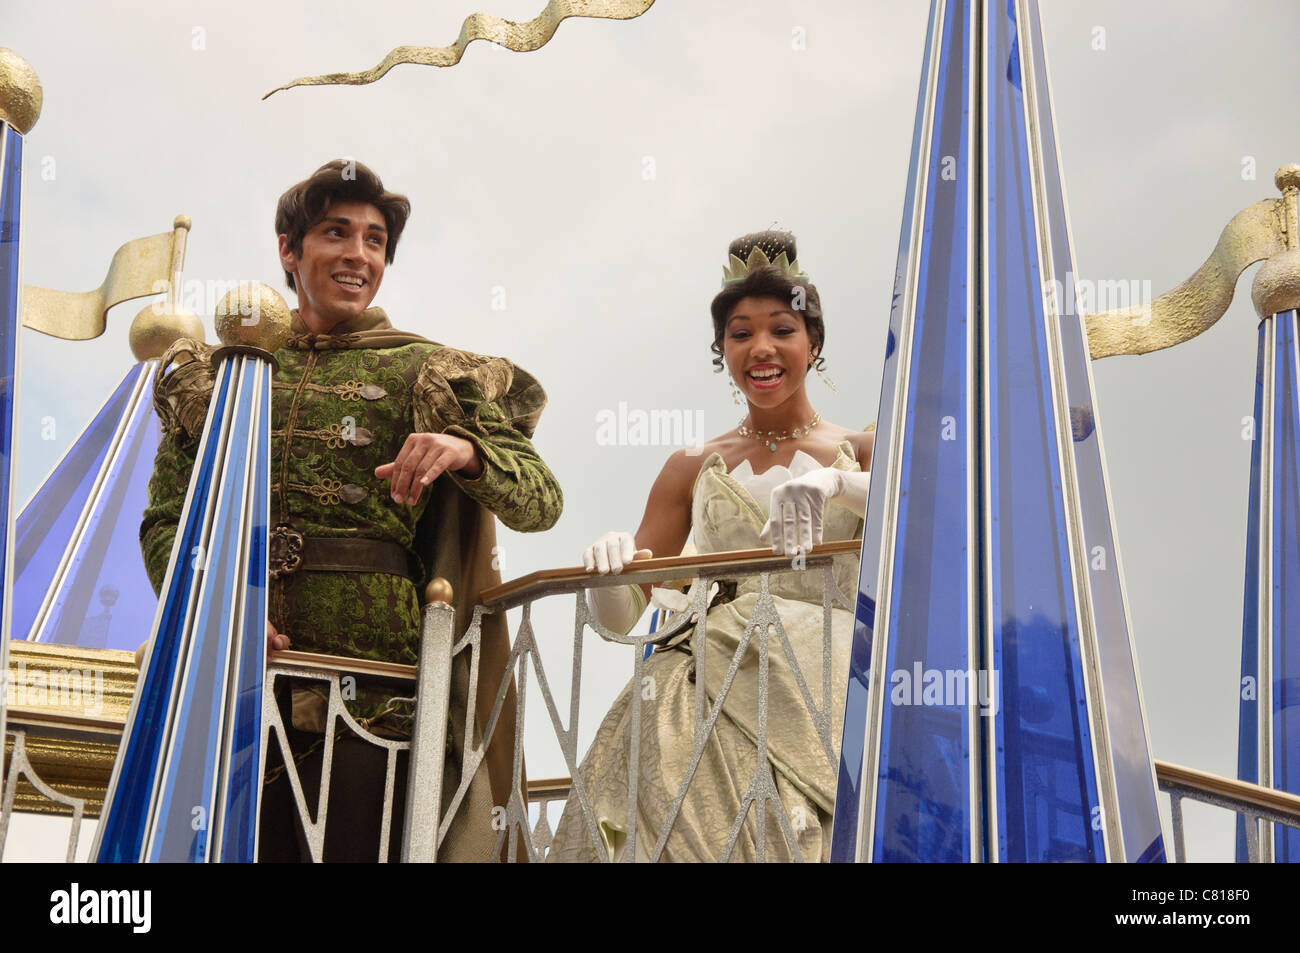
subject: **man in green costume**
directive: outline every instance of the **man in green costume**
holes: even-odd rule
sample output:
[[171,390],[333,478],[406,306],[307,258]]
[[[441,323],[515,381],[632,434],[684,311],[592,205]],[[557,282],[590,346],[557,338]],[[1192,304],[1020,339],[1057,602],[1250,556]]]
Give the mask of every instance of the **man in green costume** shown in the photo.
[[[298,295],[291,336],[278,352],[272,391],[269,647],[413,664],[417,661],[421,626],[419,595],[432,578],[443,577],[453,584],[457,634],[465,632],[480,590],[497,583],[493,514],[517,532],[550,529],[563,509],[560,487],[529,441],[547,398],[537,381],[509,361],[449,348],[393,328],[382,310],[370,307],[410,212],[408,199],[385,190],[379,178],[361,163],[339,160],[327,164],[279,198],[275,225],[287,283]],[[145,562],[156,591],[163,585],[214,380],[209,346],[181,339],[160,360],[154,398],[164,429],[140,534]],[[348,733],[336,741],[324,859],[376,859],[384,777],[384,752]],[[491,860],[494,824],[511,793],[514,685],[440,855],[449,859]],[[270,743],[261,822],[261,860],[305,858],[306,847],[275,741]],[[310,804],[318,788],[324,724],[324,701],[309,689],[298,688],[280,704]],[[510,642],[501,616],[483,618],[475,734],[485,727],[506,668]],[[469,677],[468,651],[456,655],[443,805],[457,788]],[[349,707],[375,733],[401,736],[401,726],[365,696]],[[399,770],[390,857],[398,856],[405,764]]]

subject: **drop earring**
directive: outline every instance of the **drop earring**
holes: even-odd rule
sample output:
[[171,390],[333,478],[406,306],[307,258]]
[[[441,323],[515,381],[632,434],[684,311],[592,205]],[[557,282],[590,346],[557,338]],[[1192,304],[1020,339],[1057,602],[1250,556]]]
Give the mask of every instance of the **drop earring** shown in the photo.
[[[818,376],[827,387],[834,393],[839,393],[832,380],[824,372],[820,367],[815,369]],[[813,370],[818,351],[813,351],[808,364],[809,370]]]
[[818,369],[817,373],[819,377],[828,388],[834,393],[838,393],[838,391],[832,380],[820,369]]

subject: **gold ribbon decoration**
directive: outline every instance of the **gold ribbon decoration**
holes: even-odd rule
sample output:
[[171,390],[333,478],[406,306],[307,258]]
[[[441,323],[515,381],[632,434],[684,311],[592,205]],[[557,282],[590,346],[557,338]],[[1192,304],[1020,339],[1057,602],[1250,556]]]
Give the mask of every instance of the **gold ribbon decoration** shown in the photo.
[[185,237],[191,222],[186,216],[177,216],[173,231],[126,242],[115,252],[106,277],[99,288],[82,294],[26,285],[23,290],[23,323],[25,327],[66,340],[89,340],[102,335],[106,326],[106,313],[115,305],[131,299],[171,291],[171,276],[179,274],[184,255]]
[[521,24],[486,13],[474,13],[465,18],[456,42],[445,47],[403,46],[391,50],[376,67],[359,73],[334,73],[298,78],[266,94],[264,99],[282,90],[305,85],[363,85],[376,82],[395,66],[403,64],[448,67],[458,64],[468,45],[475,40],[486,40],[515,52],[532,52],[549,42],[562,20],[573,17],[627,20],[642,16],[653,4],[655,0],[549,0],[544,10],[536,18]]
[[1138,355],[1173,346],[1203,333],[1222,317],[1232,300],[1237,280],[1247,266],[1287,250],[1285,199],[1271,199],[1255,203],[1236,215],[1223,230],[1212,254],[1192,276],[1170,291],[1152,300],[1147,306],[1109,311],[1087,316],[1086,323],[1090,354],[1093,360],[1116,355]]

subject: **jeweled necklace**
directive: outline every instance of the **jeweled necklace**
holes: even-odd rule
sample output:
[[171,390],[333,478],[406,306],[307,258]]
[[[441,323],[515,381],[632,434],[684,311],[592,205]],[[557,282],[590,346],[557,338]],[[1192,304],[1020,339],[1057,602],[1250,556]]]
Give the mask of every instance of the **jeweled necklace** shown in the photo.
[[761,442],[766,443],[769,450],[774,453],[778,448],[777,444],[782,441],[806,435],[820,423],[821,418],[819,413],[815,413],[811,421],[802,427],[796,427],[790,432],[783,431],[778,434],[774,431],[765,431],[752,430],[745,426],[743,417],[737,432],[743,437],[752,437]]

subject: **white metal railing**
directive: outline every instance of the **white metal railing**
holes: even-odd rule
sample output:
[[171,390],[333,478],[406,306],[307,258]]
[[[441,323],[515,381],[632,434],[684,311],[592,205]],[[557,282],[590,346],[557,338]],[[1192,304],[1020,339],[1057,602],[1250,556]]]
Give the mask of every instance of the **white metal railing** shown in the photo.
[[1169,795],[1174,845],[1175,862],[1186,862],[1182,801],[1186,799],[1230,810],[1245,821],[1244,827],[1249,863],[1261,862],[1261,826],[1266,844],[1274,823],[1300,829],[1300,796],[1186,767],[1156,760],[1155,764],[1159,789]]
[[[822,575],[821,672],[803,672],[770,591],[773,574],[791,572],[791,559],[760,551],[639,561],[617,576],[596,576],[578,569],[542,571],[484,592],[465,633],[455,633],[455,612],[443,601],[424,607],[419,666],[410,666],[292,652],[271,653],[264,693],[263,752],[279,751],[312,861],[324,860],[334,744],[341,730],[384,752],[385,774],[381,829],[375,859],[386,859],[398,819],[394,815],[398,758],[408,757],[405,813],[400,820],[403,861],[432,861],[445,847],[497,731],[512,682],[517,693],[509,803],[493,807],[501,815],[491,856],[530,861],[546,860],[555,834],[547,808],[559,802],[578,812],[599,859],[604,859],[600,824],[583,784],[577,729],[581,708],[582,645],[586,630],[629,648],[632,685],[640,685],[648,647],[660,649],[695,639],[694,718],[689,757],[659,830],[639,830],[640,723],[646,717],[640,692],[630,692],[631,734],[628,753],[624,860],[661,859],[743,661],[757,661],[755,766],[724,842],[716,845],[720,861],[732,858],[741,829],[749,822],[756,860],[768,859],[769,810],[792,859],[804,859],[799,836],[800,819],[791,817],[777,792],[768,758],[769,662],[774,651],[784,654],[830,771],[837,769],[837,727],[833,717],[831,612],[852,607],[834,582],[834,560],[857,558],[859,541],[846,541],[815,548],[798,568]],[[1185,861],[1182,801],[1189,799],[1228,809],[1245,818],[1250,860],[1262,860],[1261,842],[1275,823],[1300,828],[1300,797],[1176,765],[1156,761],[1159,789],[1170,796],[1175,861]],[[10,709],[6,735],[12,742],[0,800],[0,860],[20,776],[73,819],[65,856],[74,858],[81,818],[88,814],[86,800],[62,792],[39,778],[27,754],[28,738],[81,736],[112,740],[115,726],[103,719],[71,718]],[[591,614],[584,592],[595,587],[680,580],[693,577],[688,608],[673,615],[654,633],[623,636],[606,630]],[[708,696],[704,671],[711,584],[717,580],[756,579],[758,596],[714,698]],[[311,805],[276,697],[286,684],[325,686],[322,765],[316,805]],[[529,699],[530,672],[570,777],[524,782],[524,715]],[[375,735],[348,713],[346,700],[359,681],[416,704],[409,740]],[[505,670],[496,684],[479,684],[484,619],[517,608],[522,611]],[[540,599],[576,595],[572,633],[534,631],[532,608]],[[548,677],[548,665],[557,654],[573,658],[565,721]],[[468,696],[452,698],[453,668],[464,665]],[[485,724],[477,716],[479,691],[490,692],[493,703]],[[443,784],[449,766],[456,780],[454,788]]]
[[[831,565],[835,559],[857,559],[861,541],[852,540],[819,546],[798,561],[798,571],[822,573],[821,672],[803,672],[770,590],[773,574],[792,572],[792,558],[761,550],[639,561],[616,576],[595,576],[580,569],[544,571],[484,592],[466,633],[457,641],[449,630],[426,632],[440,658],[479,654],[484,616],[519,608],[522,614],[503,677],[498,685],[479,685],[472,679],[466,713],[476,711],[477,691],[494,691],[494,707],[479,739],[471,737],[472,718],[465,719],[459,787],[448,803],[438,833],[444,839],[492,740],[512,678],[517,689],[512,792],[493,853],[504,850],[509,859],[545,860],[553,835],[544,809],[534,825],[522,796],[523,732],[530,670],[534,675],[556,741],[573,780],[567,796],[578,808],[594,847],[602,844],[599,822],[581,779],[577,729],[581,708],[581,648],[586,630],[631,649],[631,684],[641,685],[647,646],[663,647],[691,639],[701,646],[708,637],[709,584],[718,580],[756,579],[760,591],[715,698],[706,695],[705,652],[694,651],[695,674],[694,725],[690,758],[659,831],[638,831],[638,794],[642,778],[639,751],[643,702],[640,691],[630,692],[631,718],[627,800],[625,860],[635,860],[639,843],[649,860],[661,859],[742,663],[751,652],[757,657],[755,768],[724,843],[716,845],[718,860],[730,860],[747,817],[753,812],[753,836],[757,860],[767,859],[768,811],[772,811],[791,857],[803,860],[797,831],[806,828],[807,818],[791,819],[779,795],[769,762],[768,709],[769,659],[775,650],[783,653],[804,706],[814,724],[826,766],[833,778],[838,756],[832,705],[832,610],[852,610],[852,605],[836,585]],[[694,576],[689,605],[654,633],[624,636],[607,630],[595,619],[584,596],[587,589],[604,586],[664,582]],[[568,638],[555,631],[539,638],[532,623],[532,606],[542,598],[576,594],[572,635]],[[574,659],[565,720],[548,678],[547,647]],[[554,791],[545,801],[559,799]]]

